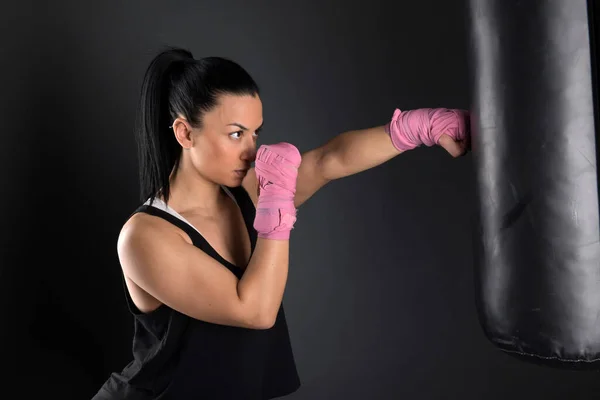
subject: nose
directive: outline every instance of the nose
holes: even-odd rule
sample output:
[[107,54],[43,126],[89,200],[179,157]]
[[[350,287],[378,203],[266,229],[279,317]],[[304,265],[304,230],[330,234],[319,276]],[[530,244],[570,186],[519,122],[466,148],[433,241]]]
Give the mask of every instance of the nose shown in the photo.
[[242,153],[242,160],[247,161],[245,162],[251,163],[255,161],[256,156],[257,152],[256,147],[256,143],[252,143],[246,147]]

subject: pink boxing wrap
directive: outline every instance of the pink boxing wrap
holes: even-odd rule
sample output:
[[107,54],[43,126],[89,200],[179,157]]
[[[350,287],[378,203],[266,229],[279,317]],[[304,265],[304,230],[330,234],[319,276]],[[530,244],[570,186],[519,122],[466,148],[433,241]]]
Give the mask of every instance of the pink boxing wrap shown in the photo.
[[301,155],[296,147],[288,143],[283,142],[272,145],[263,145],[258,149],[255,164],[255,169],[259,187],[259,193],[254,226],[259,238],[282,240],[289,240],[290,232],[296,220],[296,209],[294,203],[298,170],[301,163]]
[[435,108],[423,108],[421,109],[403,111],[396,109],[390,122],[385,128],[386,133],[390,135],[393,145],[400,151],[410,150],[423,144],[427,146],[437,145],[442,134],[447,134],[456,141],[463,140],[467,138],[467,125],[468,111],[457,109]]

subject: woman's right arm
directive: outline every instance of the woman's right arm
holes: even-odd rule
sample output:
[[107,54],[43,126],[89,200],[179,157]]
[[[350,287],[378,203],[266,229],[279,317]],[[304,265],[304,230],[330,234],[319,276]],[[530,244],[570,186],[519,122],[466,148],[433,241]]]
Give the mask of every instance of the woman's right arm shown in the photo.
[[117,247],[119,259],[125,275],[142,289],[162,303],[190,317],[212,323],[256,329],[268,329],[273,325],[283,297],[288,274],[289,250],[289,240],[271,240],[258,238],[254,252],[241,280],[224,266],[196,247],[188,243],[181,234],[167,226],[168,222],[144,215],[136,215],[125,224],[119,236]]
[[189,243],[179,234],[166,228],[168,222],[161,219],[138,214],[131,218],[121,232],[118,242],[119,257],[125,275],[142,289],[162,303],[191,317],[213,323],[259,329],[266,329],[273,326],[282,301],[288,273],[290,232],[296,219],[294,199],[298,169],[301,163],[301,155],[296,147],[288,143],[279,143],[272,145],[263,145],[258,150],[255,162],[259,191],[254,224],[258,238],[253,254],[240,280],[226,268],[202,251]]

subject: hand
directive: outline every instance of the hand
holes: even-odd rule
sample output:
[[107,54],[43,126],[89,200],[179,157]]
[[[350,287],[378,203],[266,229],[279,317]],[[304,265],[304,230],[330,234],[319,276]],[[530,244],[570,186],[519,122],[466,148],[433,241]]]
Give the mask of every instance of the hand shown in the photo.
[[446,150],[454,158],[460,157],[470,151],[470,139],[471,135],[470,126],[470,113],[464,109],[459,114],[463,120],[462,129],[463,131],[458,134],[448,135],[450,134],[443,133],[438,140],[438,145]]
[[469,139],[455,140],[450,136],[446,134],[442,134],[439,140],[438,145],[446,150],[452,157],[456,158],[462,156],[467,153],[470,149]]
[[470,114],[467,110],[440,108],[422,108],[420,109],[402,111],[397,108],[390,122],[385,131],[391,136],[392,142],[396,148],[401,151],[409,150],[422,145],[430,146],[439,145],[455,158],[465,154],[470,148]]
[[259,148],[255,162],[255,168],[258,184],[258,197],[254,227],[257,231],[260,238],[285,240],[289,239],[291,230],[296,220],[296,210],[294,204],[298,171],[301,161],[301,155],[297,148],[291,144],[282,142],[274,145],[263,145]]

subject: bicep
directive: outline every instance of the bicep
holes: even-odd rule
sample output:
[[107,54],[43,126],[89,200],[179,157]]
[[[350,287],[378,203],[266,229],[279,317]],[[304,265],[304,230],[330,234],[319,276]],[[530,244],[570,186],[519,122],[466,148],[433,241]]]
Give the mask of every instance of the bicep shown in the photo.
[[160,235],[157,230],[139,227],[123,231],[119,237],[118,254],[124,274],[142,289],[162,303],[190,317],[212,323],[253,328],[256,324],[252,312],[243,305],[237,291],[238,280],[235,275],[201,250],[188,243],[177,233],[162,231]]

